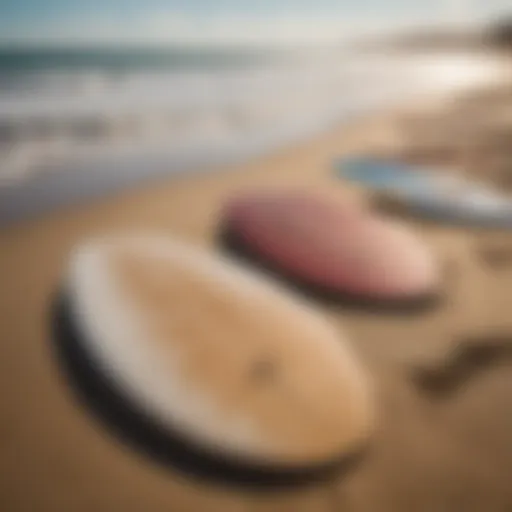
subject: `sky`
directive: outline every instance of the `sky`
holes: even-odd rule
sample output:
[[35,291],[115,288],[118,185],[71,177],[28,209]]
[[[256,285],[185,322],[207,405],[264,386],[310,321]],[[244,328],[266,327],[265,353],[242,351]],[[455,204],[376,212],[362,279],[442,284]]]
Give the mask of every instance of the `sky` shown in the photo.
[[487,18],[496,18],[505,12],[510,0],[0,0],[0,41],[30,42],[101,43],[216,43],[262,43],[329,42],[365,32],[391,30],[412,24],[465,23]]

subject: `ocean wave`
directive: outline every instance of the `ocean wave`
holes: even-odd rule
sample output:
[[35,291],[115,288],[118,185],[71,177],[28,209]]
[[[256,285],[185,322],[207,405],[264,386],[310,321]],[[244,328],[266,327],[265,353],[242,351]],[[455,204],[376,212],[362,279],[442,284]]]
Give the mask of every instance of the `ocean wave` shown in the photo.
[[274,148],[327,127],[349,116],[392,105],[415,95],[444,92],[488,79],[495,71],[495,64],[488,59],[465,55],[348,55],[345,51],[301,58],[270,60],[249,66],[211,67],[188,69],[130,69],[116,70],[88,68],[0,71],[0,176],[4,182],[29,176],[39,167],[73,166],[73,159],[93,163],[108,154],[110,159],[139,155],[164,154],[170,160],[183,156],[184,152],[200,153],[209,148],[226,155],[243,152],[245,148]]

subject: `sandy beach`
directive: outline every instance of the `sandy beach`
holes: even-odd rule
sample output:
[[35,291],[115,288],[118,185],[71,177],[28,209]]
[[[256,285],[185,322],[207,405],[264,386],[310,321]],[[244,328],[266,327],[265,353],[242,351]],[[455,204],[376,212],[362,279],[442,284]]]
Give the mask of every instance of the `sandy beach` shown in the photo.
[[376,436],[366,458],[347,476],[306,489],[266,494],[213,486],[190,481],[143,458],[111,437],[77,404],[52,357],[47,312],[71,247],[86,236],[126,230],[149,230],[172,234],[214,250],[218,215],[224,201],[234,193],[259,187],[305,187],[342,200],[367,201],[366,194],[332,176],[332,160],[340,155],[359,152],[384,154],[396,151],[394,134],[398,113],[375,115],[322,135],[302,145],[216,172],[176,176],[85,205],[71,207],[31,220],[4,227],[0,230],[0,337],[3,346],[0,355],[0,508],[7,512],[178,511],[236,512],[240,511],[327,512],[338,510],[360,512],[508,511],[512,509],[510,478],[512,467],[512,408],[509,397],[512,375],[506,359],[480,373],[450,397],[434,398],[417,387],[412,377],[416,368],[442,362],[466,337],[497,333],[512,334],[512,320],[508,311],[511,298],[512,267],[490,268],[479,258],[478,246],[492,243],[512,246],[511,234],[433,224],[407,219],[449,267],[443,304],[431,311],[417,316],[376,315],[322,305],[326,315],[348,333],[361,360],[371,371],[378,399],[379,417]]

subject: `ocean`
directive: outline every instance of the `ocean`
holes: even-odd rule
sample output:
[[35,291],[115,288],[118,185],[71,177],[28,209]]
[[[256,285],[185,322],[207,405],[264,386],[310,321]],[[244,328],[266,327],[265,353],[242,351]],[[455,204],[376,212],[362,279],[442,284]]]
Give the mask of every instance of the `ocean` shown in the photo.
[[424,95],[442,94],[486,80],[495,72],[495,63],[487,57],[461,53],[398,52],[394,53],[359,51],[342,47],[298,49],[256,48],[169,48],[13,48],[0,50],[0,217],[16,203],[40,201],[38,194],[43,188],[66,188],[65,179],[81,182],[82,192],[95,180],[94,188],[105,190],[122,182],[131,183],[173,172],[190,172],[195,169],[213,169],[223,164],[250,158],[296,142],[351,119]]

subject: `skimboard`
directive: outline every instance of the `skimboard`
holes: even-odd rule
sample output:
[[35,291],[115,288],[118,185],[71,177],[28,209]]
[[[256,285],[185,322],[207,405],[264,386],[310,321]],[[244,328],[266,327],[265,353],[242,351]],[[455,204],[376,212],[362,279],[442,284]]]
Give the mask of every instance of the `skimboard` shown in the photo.
[[348,157],[335,162],[335,171],[337,176],[343,179],[367,188],[375,192],[404,193],[412,192],[435,188],[438,186],[436,176],[432,174],[429,170],[399,162],[374,158],[364,157]]
[[226,205],[221,224],[221,239],[228,249],[260,263],[306,289],[359,305],[394,308],[430,304],[438,295],[438,274],[436,262],[428,247],[404,225],[393,221],[381,219],[353,205],[344,206],[313,195],[282,192],[282,194],[248,194],[234,199]]
[[336,171],[339,177],[359,184],[379,193],[381,199],[387,200],[404,211],[422,217],[439,221],[494,228],[512,228],[512,201],[480,183],[466,180],[460,177],[406,164],[360,157],[341,160],[336,165]]
[[424,192],[401,196],[400,200],[406,210],[412,214],[441,222],[461,224],[470,226],[503,229],[512,229],[512,201],[489,189],[476,183],[464,183],[456,189],[447,189],[437,193]]
[[143,235],[101,239],[82,244],[72,254],[54,319],[54,337],[60,358],[81,397],[123,439],[158,459],[195,475],[249,485],[290,485],[310,481],[352,463],[366,444],[373,426],[373,402],[367,377],[345,338],[318,310],[280,286],[236,264],[183,243],[163,237]]

